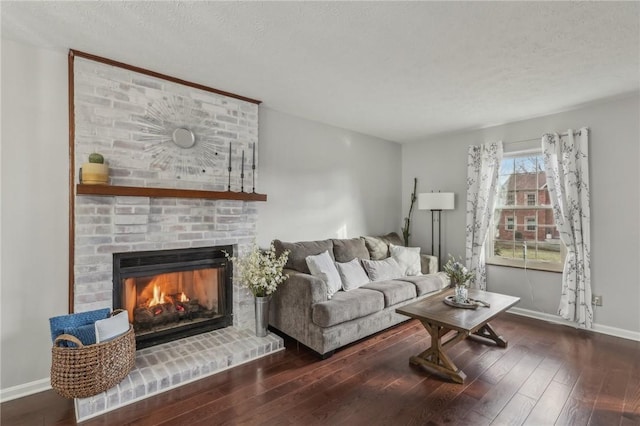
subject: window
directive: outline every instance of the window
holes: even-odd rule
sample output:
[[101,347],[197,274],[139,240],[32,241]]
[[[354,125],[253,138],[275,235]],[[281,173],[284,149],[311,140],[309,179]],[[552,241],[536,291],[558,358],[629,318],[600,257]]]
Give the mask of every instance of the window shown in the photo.
[[509,205],[514,205],[515,203],[515,193],[513,192],[509,192],[507,193],[507,197],[506,204]]
[[542,153],[532,153],[523,154],[506,154],[502,161],[498,182],[500,186],[494,214],[494,226],[489,230],[490,234],[487,240],[487,263],[508,266],[555,271],[562,271],[564,260],[564,247],[559,238],[559,233],[555,225],[552,208],[549,201]]
[[527,217],[526,220],[526,230],[529,231],[535,231],[536,229],[536,218],[534,217]]
[[505,217],[505,230],[509,231],[513,231],[514,229],[514,222],[515,218],[512,216],[510,217]]

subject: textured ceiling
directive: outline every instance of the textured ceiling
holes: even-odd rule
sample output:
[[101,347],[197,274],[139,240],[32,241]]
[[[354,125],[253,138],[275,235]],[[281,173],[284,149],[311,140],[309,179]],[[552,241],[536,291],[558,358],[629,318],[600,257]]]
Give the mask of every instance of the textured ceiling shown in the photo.
[[439,133],[503,123],[548,113],[640,89],[640,2],[196,2],[0,2],[2,37],[64,52],[72,48],[257,99],[276,110],[399,142],[413,141]]

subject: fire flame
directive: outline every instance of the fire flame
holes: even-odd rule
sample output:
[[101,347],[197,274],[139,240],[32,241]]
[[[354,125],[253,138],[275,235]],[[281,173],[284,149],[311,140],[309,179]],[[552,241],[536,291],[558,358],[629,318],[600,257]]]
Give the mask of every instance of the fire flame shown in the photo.
[[179,295],[171,296],[167,296],[165,292],[159,284],[153,282],[153,297],[149,299],[146,305],[147,307],[151,307],[162,304],[167,303],[173,303],[175,299],[179,299],[180,302],[189,302],[190,300],[188,296],[183,292]]
[[149,300],[148,305],[149,307],[164,303],[165,303],[165,293],[161,291],[160,287],[156,284],[154,284],[153,291],[153,298]]

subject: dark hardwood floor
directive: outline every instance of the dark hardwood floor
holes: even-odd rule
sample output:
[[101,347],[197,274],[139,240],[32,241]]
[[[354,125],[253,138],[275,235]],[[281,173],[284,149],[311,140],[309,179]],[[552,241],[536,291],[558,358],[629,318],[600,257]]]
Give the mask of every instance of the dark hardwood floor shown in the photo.
[[[492,323],[498,332],[510,342],[506,350],[467,339],[450,349],[450,355],[468,377],[464,385],[454,384],[409,364],[409,358],[429,346],[429,335],[417,321],[411,321],[339,350],[330,359],[320,360],[307,349],[286,340],[286,351],[240,366],[87,421],[82,425],[212,425],[238,424],[295,425],[560,425],[640,425],[640,343],[504,313]],[[48,391],[0,405],[2,425],[75,425],[73,403]]]

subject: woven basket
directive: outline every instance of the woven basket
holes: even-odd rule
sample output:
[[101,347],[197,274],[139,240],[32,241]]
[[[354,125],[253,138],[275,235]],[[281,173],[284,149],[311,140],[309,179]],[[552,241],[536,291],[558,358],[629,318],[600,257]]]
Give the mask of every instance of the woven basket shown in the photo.
[[[95,395],[114,387],[126,377],[135,364],[135,335],[131,324],[129,330],[124,334],[110,341],[85,346],[74,336],[67,334],[62,334],[56,338],[52,349],[51,386],[60,395],[67,398],[83,398]],[[59,344],[66,339],[74,343],[79,347],[60,347]]]

